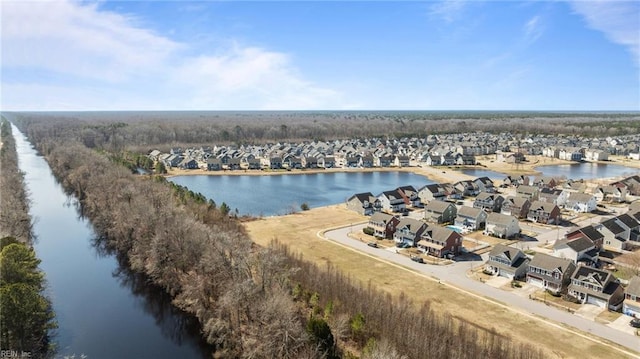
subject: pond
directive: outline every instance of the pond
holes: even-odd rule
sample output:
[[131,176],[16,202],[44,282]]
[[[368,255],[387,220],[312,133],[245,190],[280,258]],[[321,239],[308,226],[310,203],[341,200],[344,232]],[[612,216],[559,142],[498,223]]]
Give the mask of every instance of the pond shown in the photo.
[[562,165],[540,166],[534,169],[541,172],[544,176],[563,177],[576,180],[583,179],[605,178],[623,176],[628,176],[640,173],[640,170],[615,164],[609,164],[585,162]]
[[391,172],[339,172],[308,174],[274,175],[199,175],[177,176],[168,179],[175,183],[186,187],[195,192],[200,192],[208,198],[214,200],[218,206],[224,202],[233,210],[237,209],[240,215],[266,216],[279,215],[300,211],[300,206],[304,203],[308,204],[310,208],[342,203],[354,194],[364,192],[370,192],[374,195],[378,195],[383,191],[392,190],[400,186],[412,185],[418,190],[423,186],[434,182],[422,176],[407,172],[389,171]]

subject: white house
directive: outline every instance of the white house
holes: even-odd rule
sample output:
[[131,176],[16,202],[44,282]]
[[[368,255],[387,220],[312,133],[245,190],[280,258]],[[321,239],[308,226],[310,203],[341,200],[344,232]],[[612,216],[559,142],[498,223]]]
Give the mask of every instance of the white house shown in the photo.
[[486,226],[484,232],[485,235],[490,235],[501,238],[512,238],[516,236],[520,231],[519,223],[517,218],[509,215],[505,215],[500,213],[489,213],[486,220]]
[[526,273],[527,265],[529,260],[525,254],[519,249],[501,244],[496,244],[489,254],[489,258],[484,269],[494,275],[503,276],[512,279],[517,279],[523,277]]
[[406,206],[404,199],[398,191],[395,190],[391,191],[386,191],[377,196],[377,198],[380,202],[382,210],[389,212],[401,212],[405,210]]
[[597,201],[595,196],[590,194],[577,192],[573,192],[569,194],[569,195],[565,205],[565,208],[581,213],[586,213],[594,211],[597,207]]

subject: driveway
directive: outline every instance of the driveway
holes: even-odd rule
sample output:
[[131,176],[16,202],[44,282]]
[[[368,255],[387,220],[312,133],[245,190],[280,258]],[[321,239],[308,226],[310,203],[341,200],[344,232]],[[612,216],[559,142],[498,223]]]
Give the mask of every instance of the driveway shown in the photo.
[[615,329],[625,332],[631,335],[635,335],[636,331],[640,331],[640,329],[632,327],[630,324],[632,317],[630,316],[625,315],[621,315],[619,318],[612,322],[606,325],[608,326]]
[[[487,285],[467,277],[466,271],[483,264],[486,259],[486,252],[483,256],[473,255],[468,255],[449,265],[442,266],[414,263],[407,256],[399,255],[392,251],[373,248],[362,242],[354,240],[348,237],[350,226],[328,231],[324,233],[324,237],[331,241],[347,246],[392,264],[400,264],[440,281],[460,290],[489,298],[499,303],[503,303],[506,308],[525,314],[531,314],[532,318],[541,317],[551,324],[556,323],[561,323],[576,329],[567,329],[578,335],[582,332],[587,332],[635,351],[640,350],[638,346],[638,337],[583,317],[531,300],[527,297]],[[365,224],[353,225],[353,231],[361,231]]]
[[596,317],[600,314],[606,310],[606,308],[595,306],[597,305],[589,304],[583,304],[580,308],[575,311],[575,314],[587,319],[591,320],[595,320]]

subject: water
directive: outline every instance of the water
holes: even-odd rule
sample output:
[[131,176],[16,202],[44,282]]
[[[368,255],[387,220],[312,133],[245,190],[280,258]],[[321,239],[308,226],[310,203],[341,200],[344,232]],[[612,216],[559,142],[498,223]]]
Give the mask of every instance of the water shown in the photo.
[[233,210],[238,209],[240,215],[247,214],[258,216],[280,215],[300,210],[300,204],[307,203],[311,208],[346,202],[345,201],[354,194],[362,192],[370,192],[375,195],[387,190],[392,190],[400,186],[412,185],[418,190],[423,186],[434,182],[422,176],[407,172],[333,172],[331,173],[283,175],[248,176],[238,175],[200,175],[178,176],[170,178],[172,182],[185,186],[196,192],[200,192],[220,205],[224,202]]
[[65,195],[61,187],[56,181],[44,159],[37,154],[17,128],[13,127],[18,153],[20,169],[26,173],[26,184],[32,200],[31,214],[35,220],[34,231],[38,238],[34,248],[42,261],[40,267],[46,274],[48,285],[48,294],[52,300],[59,327],[53,340],[58,346],[57,358],[74,355],[78,358],[84,355],[89,359],[136,358],[205,358],[207,350],[200,339],[195,319],[184,315],[170,305],[170,298],[157,288],[149,285],[143,276],[132,273],[120,264],[116,257],[107,253],[95,236],[90,223],[80,218],[72,200]]
[[622,176],[628,176],[640,173],[640,170],[619,165],[597,163],[583,162],[574,164],[545,166],[536,167],[535,170],[542,172],[543,176],[563,177],[576,180],[583,179],[587,179],[604,178]]

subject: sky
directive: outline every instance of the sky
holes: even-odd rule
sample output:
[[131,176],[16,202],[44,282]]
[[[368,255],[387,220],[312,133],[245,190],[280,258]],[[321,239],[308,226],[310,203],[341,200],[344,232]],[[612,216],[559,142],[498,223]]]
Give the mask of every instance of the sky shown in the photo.
[[513,110],[568,111],[640,111],[640,1],[324,1],[201,1],[0,1],[1,30],[0,109],[12,111],[93,110]]

